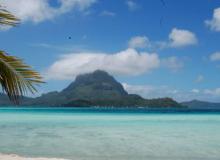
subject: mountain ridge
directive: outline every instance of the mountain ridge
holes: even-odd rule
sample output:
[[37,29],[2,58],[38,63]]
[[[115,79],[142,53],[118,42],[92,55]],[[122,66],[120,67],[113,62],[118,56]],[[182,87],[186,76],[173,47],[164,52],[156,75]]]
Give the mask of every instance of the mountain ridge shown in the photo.
[[115,78],[106,72],[101,70],[97,70],[93,72],[85,74],[78,75],[74,81],[60,92],[55,91],[43,94],[39,97],[35,98],[28,98],[24,97],[21,102],[21,105],[30,106],[47,106],[52,107],[56,106],[67,107],[87,107],[102,106],[113,107],[111,106],[118,107],[158,107],[162,108],[173,107],[181,108],[184,106],[170,98],[146,99],[138,95],[132,94],[128,94],[123,87],[122,84],[115,80]]
[[195,99],[190,101],[185,102],[181,102],[181,104],[187,106],[192,109],[220,109],[220,103],[214,102],[210,102],[198,100]]

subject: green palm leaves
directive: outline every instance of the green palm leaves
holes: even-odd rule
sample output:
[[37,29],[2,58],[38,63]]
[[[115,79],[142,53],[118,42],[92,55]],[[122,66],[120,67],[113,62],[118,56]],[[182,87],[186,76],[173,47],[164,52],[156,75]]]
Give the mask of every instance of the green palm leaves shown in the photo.
[[[3,51],[0,50],[0,85],[1,85],[4,92],[6,92],[10,99],[11,100],[16,104],[20,103],[19,102],[19,97],[25,95],[29,90],[31,93],[35,93],[37,91],[35,87],[37,85],[35,84],[43,83],[42,78],[39,73],[31,69],[31,67],[27,65],[20,59],[16,57],[8,55]],[[9,12],[4,9],[1,9],[1,5],[0,8],[0,25],[4,25],[15,26],[18,24],[19,20],[13,15]]]
[[16,26],[17,25],[19,21],[18,18],[17,18],[9,12],[8,11],[4,9],[0,6],[0,23],[1,25],[5,25]]

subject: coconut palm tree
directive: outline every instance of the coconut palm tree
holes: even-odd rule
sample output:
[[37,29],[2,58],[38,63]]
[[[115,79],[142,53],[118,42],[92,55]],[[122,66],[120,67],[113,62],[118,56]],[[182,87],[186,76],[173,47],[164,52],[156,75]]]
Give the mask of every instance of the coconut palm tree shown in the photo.
[[[15,103],[15,104],[19,104],[19,97],[25,95],[29,90],[32,94],[33,93],[37,92],[36,87],[37,84],[42,83],[42,78],[39,73],[33,70],[30,66],[25,64],[22,60],[16,57],[9,55],[5,52],[1,50],[0,51],[0,85],[2,88],[3,92],[4,92],[8,95],[9,99]],[[20,23],[18,18],[17,18],[12,14],[0,6],[0,25],[5,26],[15,26]]]

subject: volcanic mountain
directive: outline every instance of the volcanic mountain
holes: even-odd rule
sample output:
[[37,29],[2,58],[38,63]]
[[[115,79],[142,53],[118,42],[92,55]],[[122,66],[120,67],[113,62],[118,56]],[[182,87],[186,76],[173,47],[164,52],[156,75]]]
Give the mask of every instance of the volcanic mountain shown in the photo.
[[[74,82],[71,83],[68,87],[64,89],[60,92],[54,91],[56,92],[51,92],[44,94],[39,97],[35,98],[23,98],[21,105],[32,106],[51,106],[51,107],[55,106],[76,107],[91,107],[95,106],[120,107],[181,107],[183,106],[170,98],[149,99],[145,99],[138,95],[132,94],[128,94],[120,83],[116,81],[114,77],[108,74],[106,71],[97,70],[92,73],[84,74],[77,76]],[[5,101],[0,103],[3,105],[7,104]],[[4,96],[4,101],[6,98]]]

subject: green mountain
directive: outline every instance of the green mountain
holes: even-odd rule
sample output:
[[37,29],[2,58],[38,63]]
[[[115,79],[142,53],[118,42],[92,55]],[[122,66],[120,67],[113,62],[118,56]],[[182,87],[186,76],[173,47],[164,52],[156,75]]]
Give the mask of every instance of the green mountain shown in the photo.
[[[14,104],[9,100],[8,96],[2,93],[0,93],[0,106],[11,106]],[[26,97],[22,97],[20,98],[23,104],[23,102],[26,102],[32,100],[32,98]]]
[[60,92],[50,92],[39,97],[35,98],[23,98],[22,105],[33,106],[54,106],[77,107],[81,107],[102,106],[106,106],[111,107],[109,106],[120,107],[183,107],[183,106],[170,98],[150,99],[145,99],[138,95],[128,94],[124,89],[122,85],[118,82],[110,75],[106,71],[97,70],[92,73],[80,75],[76,77],[75,81],[73,82],[66,88]]
[[188,108],[195,109],[220,109],[220,103],[216,103],[201,101],[197,100],[193,100],[188,102],[183,102],[180,104],[187,106]]
[[104,99],[113,98],[118,98],[122,96],[126,96],[129,94],[122,88],[124,87],[111,76],[106,72],[98,70],[92,73],[77,76],[75,81],[69,85],[66,89],[63,90],[60,94],[64,95],[70,99],[76,99],[81,98],[90,100],[91,99],[96,99],[100,98],[100,97]]

